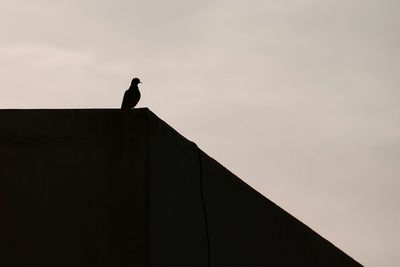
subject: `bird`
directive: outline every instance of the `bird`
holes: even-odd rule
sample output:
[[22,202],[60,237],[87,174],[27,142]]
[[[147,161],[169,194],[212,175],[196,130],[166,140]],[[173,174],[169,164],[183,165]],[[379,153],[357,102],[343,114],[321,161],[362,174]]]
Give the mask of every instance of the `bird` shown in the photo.
[[140,100],[141,96],[138,86],[141,82],[139,78],[134,78],[133,80],[132,78],[131,84],[128,90],[125,91],[122,103],[121,109],[124,110],[129,110],[134,108]]

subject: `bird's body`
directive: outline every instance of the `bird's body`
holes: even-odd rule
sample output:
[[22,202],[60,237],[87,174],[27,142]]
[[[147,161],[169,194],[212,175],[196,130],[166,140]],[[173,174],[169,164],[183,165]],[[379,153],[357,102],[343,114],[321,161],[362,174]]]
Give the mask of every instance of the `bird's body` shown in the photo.
[[121,108],[124,109],[131,109],[135,107],[139,101],[141,96],[139,91],[138,88],[134,89],[129,88],[124,94],[124,96]]
[[131,109],[135,107],[139,101],[141,96],[138,86],[138,85],[140,82],[141,81],[137,78],[136,78],[134,79],[133,79],[130,87],[124,94],[123,100],[122,104],[121,109],[127,110]]

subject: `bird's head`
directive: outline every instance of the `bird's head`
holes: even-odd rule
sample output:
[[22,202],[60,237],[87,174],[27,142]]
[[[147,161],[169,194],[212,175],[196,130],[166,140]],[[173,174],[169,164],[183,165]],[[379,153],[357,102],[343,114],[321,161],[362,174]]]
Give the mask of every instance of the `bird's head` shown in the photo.
[[137,85],[141,83],[140,79],[138,78],[134,78],[131,83],[131,85]]

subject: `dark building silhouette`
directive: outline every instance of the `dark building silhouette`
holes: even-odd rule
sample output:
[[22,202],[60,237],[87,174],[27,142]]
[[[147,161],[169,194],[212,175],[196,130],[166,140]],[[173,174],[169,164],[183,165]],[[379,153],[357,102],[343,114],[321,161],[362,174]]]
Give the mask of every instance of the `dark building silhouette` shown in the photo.
[[0,267],[7,267],[51,267],[121,266],[152,267],[210,267],[313,266],[362,266],[349,256],[253,189],[199,149],[147,109],[138,109],[127,112],[116,110],[0,110]]

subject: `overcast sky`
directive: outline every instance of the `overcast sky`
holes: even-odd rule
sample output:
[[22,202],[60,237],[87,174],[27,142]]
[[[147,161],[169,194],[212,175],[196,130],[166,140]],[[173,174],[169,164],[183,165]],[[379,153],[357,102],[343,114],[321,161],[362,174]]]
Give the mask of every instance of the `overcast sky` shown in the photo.
[[400,266],[400,74],[399,52],[400,0],[258,0],[202,0],[143,1],[131,0],[0,0],[0,108],[118,108],[133,75],[143,81],[141,106],[146,106],[206,152],[259,191],[366,266],[393,267]]

